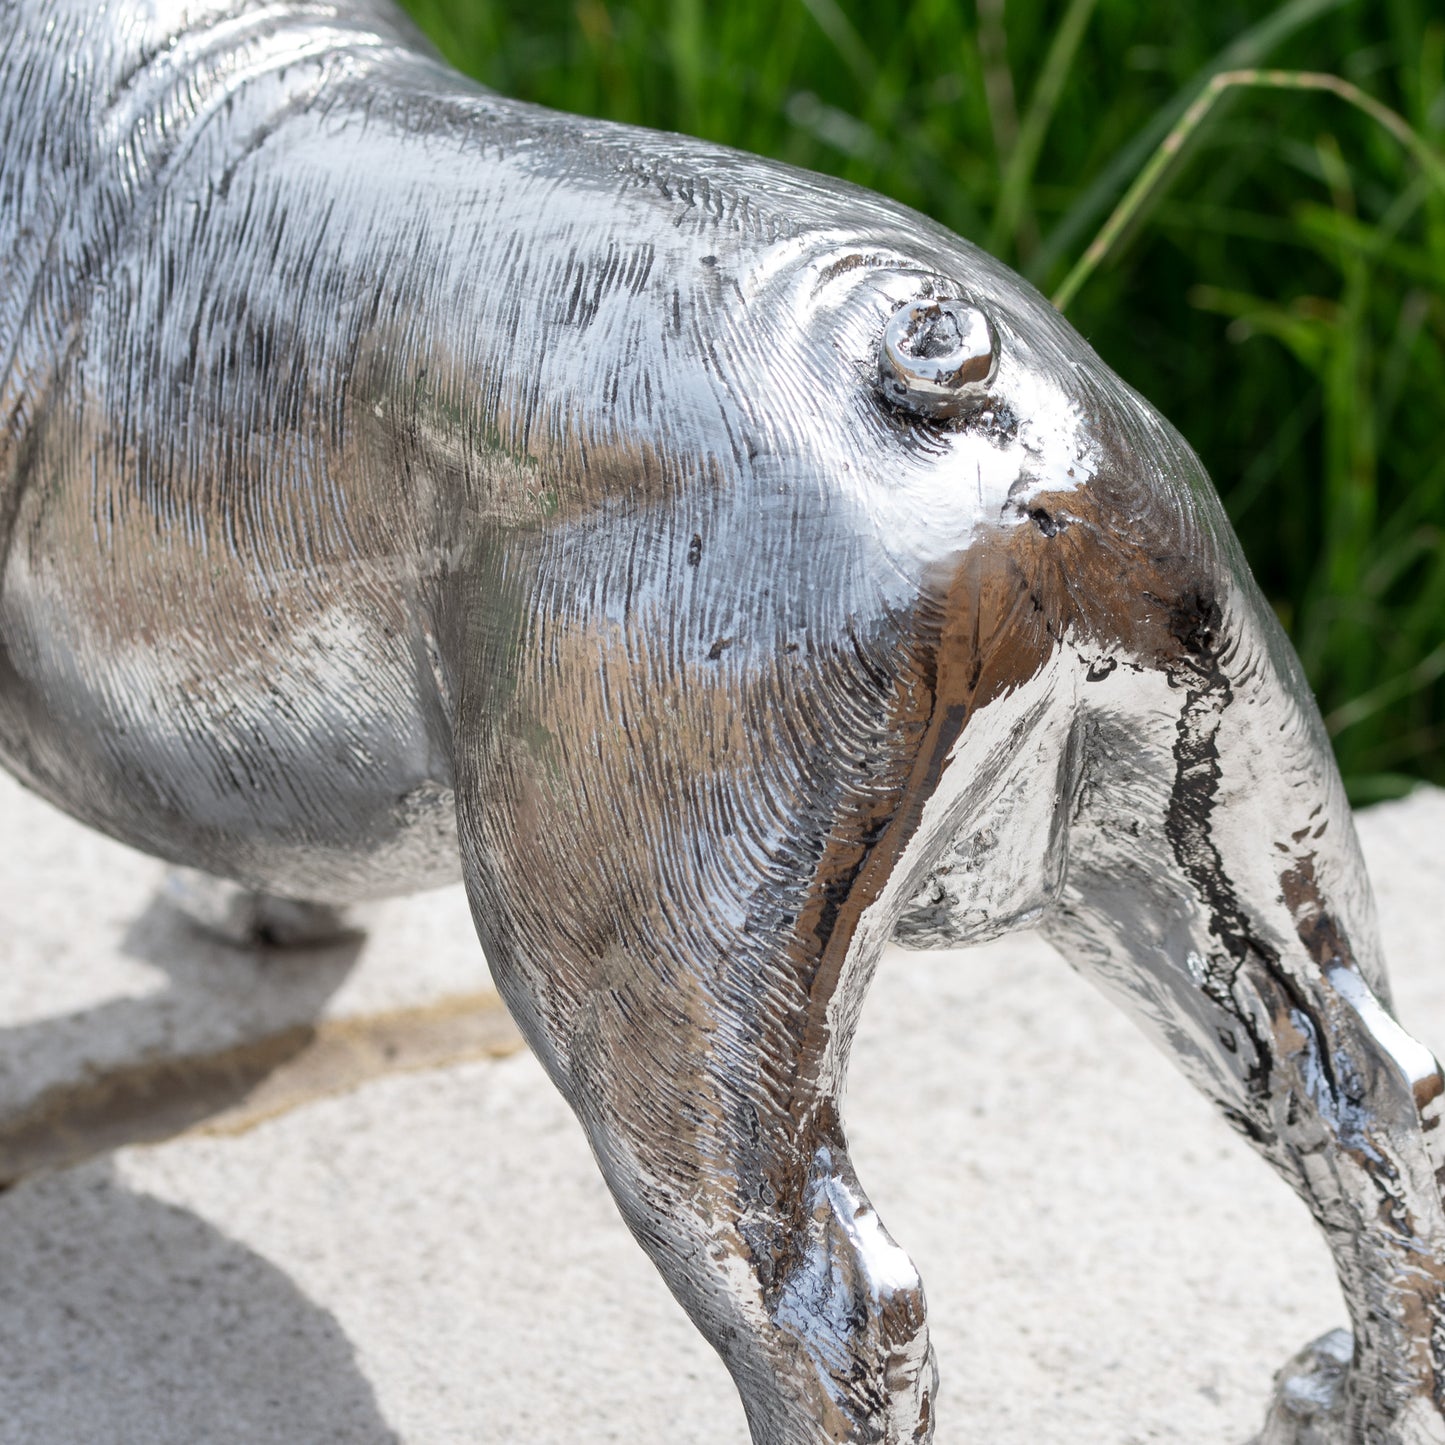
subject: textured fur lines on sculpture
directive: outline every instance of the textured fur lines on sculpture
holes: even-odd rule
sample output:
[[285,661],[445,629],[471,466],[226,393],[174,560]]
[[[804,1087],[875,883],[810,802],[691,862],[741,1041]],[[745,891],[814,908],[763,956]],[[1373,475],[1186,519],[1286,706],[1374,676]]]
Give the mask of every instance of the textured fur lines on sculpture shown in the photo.
[[490,95],[446,69],[388,3],[0,0],[0,759],[34,789],[109,834],[257,893],[327,908],[463,876],[499,990],[587,1133],[624,1219],[737,1381],[758,1445],[922,1442],[934,1438],[938,1394],[920,1281],[856,1179],[838,1109],[853,1030],[882,944],[957,945],[1032,923],[1136,1016],[1304,1199],[1324,1228],[1351,1309],[1352,1351],[1332,1335],[1289,1367],[1268,1420],[1266,1441],[1417,1445],[1445,1438],[1445,1222],[1436,1178],[1440,1073],[1394,1021],[1352,823],[1309,692],[1192,452],[1030,288],[997,262],[912,211],[849,186],[695,141],[555,114]]

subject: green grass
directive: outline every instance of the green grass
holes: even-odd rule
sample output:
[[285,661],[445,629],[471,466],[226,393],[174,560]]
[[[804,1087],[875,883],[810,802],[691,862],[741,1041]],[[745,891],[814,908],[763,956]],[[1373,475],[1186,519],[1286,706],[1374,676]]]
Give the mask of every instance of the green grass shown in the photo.
[[1445,152],[1445,19],[1436,0],[1291,0],[1270,10],[1255,0],[1140,5],[1137,0],[728,0],[407,0],[448,58],[503,92],[569,110],[689,132],[845,177],[897,197],[986,245],[1050,293],[1056,291],[1213,74],[1259,65],[1335,75],[1400,116],[1415,148],[1338,95],[1253,87],[1223,90],[1133,209],[1108,255],[1069,303],[1068,314],[1113,367],[1178,424],[1211,469],[1259,579],[1296,642],[1327,719],[1354,800],[1396,796],[1421,777],[1445,785],[1445,189],[1432,162]]

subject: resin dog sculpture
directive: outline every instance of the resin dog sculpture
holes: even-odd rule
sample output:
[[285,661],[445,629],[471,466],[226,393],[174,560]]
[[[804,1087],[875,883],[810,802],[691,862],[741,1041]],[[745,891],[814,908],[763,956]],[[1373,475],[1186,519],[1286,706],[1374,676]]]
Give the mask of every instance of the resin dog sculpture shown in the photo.
[[1409,1445],[1445,1440],[1445,1226],[1438,1178],[1441,1071],[1394,1021],[1352,822],[1308,688],[1191,450],[1026,283],[920,214],[843,184],[691,140],[560,115],[493,96],[448,70],[384,0],[0,0],[0,760],[34,790],[103,832],[265,898],[331,906],[464,878],[497,987],[585,1130],[627,1224],[735,1377],[758,1445],[933,1440],[936,1378],[919,1280],[854,1177],[838,1104],[856,1018],[883,943],[955,947],[1029,924],[1127,1007],[1310,1206],[1332,1249],[1354,1328],[1307,1351],[1283,1374],[1264,1440]]

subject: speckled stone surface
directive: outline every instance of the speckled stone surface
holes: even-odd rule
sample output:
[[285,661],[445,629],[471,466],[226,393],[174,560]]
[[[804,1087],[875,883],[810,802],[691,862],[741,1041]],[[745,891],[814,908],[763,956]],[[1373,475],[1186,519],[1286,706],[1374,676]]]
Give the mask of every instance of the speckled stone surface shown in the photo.
[[[728,1380],[620,1225],[572,1120],[528,1055],[381,1078],[234,1133],[193,1133],[25,1179],[0,1198],[0,1445],[383,1445],[745,1444],[747,1431]],[[848,1116],[860,1173],[893,1233],[917,1259],[927,1285],[943,1377],[938,1443],[1240,1445],[1260,1423],[1271,1372],[1303,1341],[1344,1320],[1325,1252],[1302,1207],[1132,1028],[1032,935],[964,954],[886,956],[856,1046]],[[159,1050],[203,1051],[300,1019],[381,1012],[477,991],[486,975],[455,891],[379,909],[366,942],[306,956],[260,958],[201,942],[153,904],[157,865],[101,841],[0,781],[0,1113],[49,1086]],[[1438,1052],[1445,1051],[1445,950],[1439,925],[1445,793],[1427,792],[1361,815],[1403,1021]]]

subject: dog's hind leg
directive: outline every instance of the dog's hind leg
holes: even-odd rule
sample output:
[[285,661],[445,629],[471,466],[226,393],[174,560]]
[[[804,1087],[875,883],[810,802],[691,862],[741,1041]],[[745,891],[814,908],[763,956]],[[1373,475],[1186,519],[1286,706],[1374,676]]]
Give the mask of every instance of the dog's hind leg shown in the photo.
[[[852,990],[821,978],[784,919],[748,918],[748,908],[661,891],[652,897],[632,891],[623,848],[594,862],[600,881],[619,886],[616,910],[605,917],[580,917],[576,897],[547,893],[553,925],[539,934],[497,927],[497,886],[487,871],[469,873],[469,888],[495,976],[518,1024],[581,1120],[620,1212],[671,1290],[730,1369],[742,1396],[756,1445],[918,1445],[931,1439],[935,1377],[920,1281],[908,1257],[889,1236],[854,1175],[840,1114],[841,1073],[857,1004]],[[578,956],[579,931],[593,940]]]
[[1306,1202],[1329,1243],[1351,1316],[1353,1345],[1339,1332],[1320,1341],[1283,1372],[1262,1441],[1272,1445],[1413,1445],[1445,1440],[1445,1222],[1440,1187],[1442,1078],[1434,1057],[1392,1019],[1377,949],[1373,910],[1348,811],[1322,729],[1285,643],[1251,591],[1230,615],[1197,619],[1186,655],[1166,669],[1111,676],[1086,695],[1081,787],[1069,830],[1067,887],[1045,930],[1072,962],[1122,1001]]
[[[543,618],[544,652],[511,652],[512,677],[484,665],[499,641],[494,606],[465,650],[476,681],[459,702],[456,775],[462,864],[477,926],[499,989],[529,1043],[580,1119],[625,1222],[738,1383],[756,1445],[923,1445],[934,1436],[934,1367],[919,1276],[872,1209],[851,1164],[840,1108],[849,1047],[872,967],[887,937],[881,919],[921,809],[910,788],[948,752],[955,713],[929,706],[907,642],[883,625],[817,633],[805,652],[764,642],[670,662],[644,631]],[[905,706],[923,721],[897,721]]]

